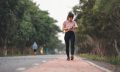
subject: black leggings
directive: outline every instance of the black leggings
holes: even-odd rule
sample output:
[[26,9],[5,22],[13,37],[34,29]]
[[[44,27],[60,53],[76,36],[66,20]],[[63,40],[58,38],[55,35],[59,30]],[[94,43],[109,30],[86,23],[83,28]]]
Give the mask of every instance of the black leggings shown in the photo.
[[75,50],[74,46],[75,40],[75,35],[73,31],[69,31],[65,33],[65,38],[64,36],[66,47],[66,53],[68,58],[69,56],[69,41],[71,44],[71,55],[74,55],[74,50]]

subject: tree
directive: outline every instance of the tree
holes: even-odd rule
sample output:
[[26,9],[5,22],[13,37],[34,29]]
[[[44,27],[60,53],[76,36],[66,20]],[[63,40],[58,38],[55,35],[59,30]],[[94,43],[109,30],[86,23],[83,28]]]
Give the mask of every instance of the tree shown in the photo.
[[39,46],[42,46],[47,44],[48,46],[52,46],[52,48],[56,47],[57,44],[59,40],[58,39],[56,36],[57,32],[61,31],[60,30],[55,24],[57,21],[50,17],[48,12],[46,11],[44,11],[38,8],[38,6],[30,0],[1,0],[0,3],[0,47],[4,47],[4,48],[6,52],[4,53],[7,53],[8,48],[13,47],[19,49],[19,52],[23,53],[25,47],[31,47],[31,46],[34,41],[36,41]]
[[78,14],[77,15],[76,20],[79,25],[78,31],[77,34],[77,44],[79,48],[80,46],[80,50],[84,52],[84,51],[86,48],[87,52],[86,50],[85,52],[90,53],[96,53],[100,55],[105,55],[109,56],[116,55],[114,56],[119,55],[119,45],[120,37],[119,39],[120,34],[119,27],[119,21],[120,17],[119,16],[120,12],[119,9],[120,1],[118,0],[109,0],[109,3],[108,0],[80,0],[80,4],[77,9],[81,10],[78,12],[75,11],[78,11],[74,8],[72,8],[76,10],[72,10]]

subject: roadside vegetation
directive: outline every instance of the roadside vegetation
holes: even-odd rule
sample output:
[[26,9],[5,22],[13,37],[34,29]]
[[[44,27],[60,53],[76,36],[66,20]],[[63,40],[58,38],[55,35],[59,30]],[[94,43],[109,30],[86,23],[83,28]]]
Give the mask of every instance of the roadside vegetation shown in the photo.
[[[47,48],[45,47],[49,48],[50,52],[50,53],[54,53],[54,48],[58,47],[62,45],[61,42],[56,35],[60,31],[59,27],[54,24],[57,22],[57,21],[49,16],[49,13],[46,11],[41,10],[36,4],[31,1],[33,0],[0,0],[0,56],[13,55],[27,55],[32,54],[33,50],[31,49],[31,45],[32,45],[34,41],[36,41],[40,49],[42,47]],[[39,52],[39,49],[38,50]]]
[[[85,56],[85,57],[97,60],[109,62],[113,64],[119,64],[120,66],[120,0],[78,0],[80,1],[79,4],[73,7],[73,11],[76,16],[76,18],[75,20],[77,21],[78,27],[76,34],[77,41],[76,41],[78,49],[77,53],[79,54],[81,53],[82,55],[80,56]],[[83,53],[85,54],[82,54]]]

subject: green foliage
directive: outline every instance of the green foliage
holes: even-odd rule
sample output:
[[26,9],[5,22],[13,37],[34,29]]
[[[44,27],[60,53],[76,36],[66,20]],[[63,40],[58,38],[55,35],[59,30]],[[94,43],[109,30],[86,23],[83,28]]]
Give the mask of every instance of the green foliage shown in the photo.
[[[81,1],[79,6],[74,8],[73,9],[74,13],[77,15],[76,20],[78,24],[77,39],[77,44],[79,48],[80,52],[84,52],[84,50],[86,50],[85,52],[96,54],[101,55],[107,55],[111,56],[113,55],[115,56],[120,54],[120,36],[120,1],[118,0],[79,0]],[[78,13],[76,9],[78,9],[80,10]],[[116,44],[115,42],[116,40]],[[84,48],[86,49],[83,49]]]
[[56,35],[60,30],[55,24],[57,21],[50,17],[48,12],[46,11],[44,11],[38,8],[38,6],[30,0],[1,0],[0,3],[0,47],[16,47],[21,49],[22,51],[26,46],[29,47],[30,47],[35,40],[39,46],[42,46],[47,45],[49,48],[49,46],[53,48],[56,47],[57,44],[59,40],[58,39],[56,36]]

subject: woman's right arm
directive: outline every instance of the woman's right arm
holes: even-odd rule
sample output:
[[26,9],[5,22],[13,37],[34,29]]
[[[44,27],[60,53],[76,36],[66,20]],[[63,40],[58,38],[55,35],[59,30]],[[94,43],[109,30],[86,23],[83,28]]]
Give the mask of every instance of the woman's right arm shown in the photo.
[[65,25],[65,21],[63,24],[62,30],[63,32],[67,32],[68,30]]

